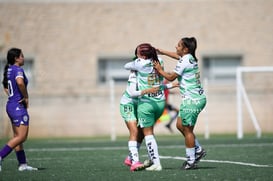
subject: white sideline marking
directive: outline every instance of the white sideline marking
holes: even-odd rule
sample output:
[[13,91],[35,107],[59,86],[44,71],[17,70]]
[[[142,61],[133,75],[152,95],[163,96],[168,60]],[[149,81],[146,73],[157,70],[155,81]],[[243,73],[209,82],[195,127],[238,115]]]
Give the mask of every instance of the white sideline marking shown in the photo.
[[[233,161],[217,160],[207,160],[203,159],[199,162],[203,162],[218,163],[227,163],[231,164],[242,165],[256,167],[273,167],[272,165],[262,165],[251,163],[237,162]],[[160,156],[160,158],[165,159],[169,159],[182,160],[186,160],[186,158],[184,157],[180,157],[164,156]]]
[[[32,148],[26,149],[26,151],[31,152],[47,152],[66,151],[85,151],[104,150],[125,150],[129,148],[124,146],[122,147],[91,147],[71,148],[66,147],[60,148]],[[240,162],[221,160],[210,160],[202,159],[201,162],[219,163],[223,163],[240,165],[256,167],[273,167],[273,165],[262,165],[251,163]],[[235,144],[229,144],[228,146],[231,147],[245,147],[264,146],[272,146],[273,144],[273,143],[261,143],[257,144],[239,144],[241,145]],[[160,156],[160,158],[165,159],[183,160],[187,160],[186,159],[185,157],[162,156]],[[174,145],[172,146],[160,146],[159,149],[162,148],[168,149],[179,148],[184,148],[184,146],[180,145]],[[220,145],[213,145],[213,147],[225,147],[228,145],[222,144],[218,144]],[[208,145],[207,145],[208,147],[210,146]]]
[[[72,148],[67,147],[59,148],[31,148],[25,150],[32,152],[41,151],[79,151],[83,151],[102,150],[121,150],[128,149],[128,147],[123,147],[125,146],[119,147],[115,147],[86,147],[76,148],[72,147]],[[252,144],[228,144],[228,147],[255,147],[260,146],[264,147],[269,146],[273,146],[273,143],[254,143]],[[181,148],[185,148],[185,146],[183,145],[179,145],[161,146],[159,144],[159,149],[162,148],[168,149]],[[217,145],[213,145],[213,147],[227,147],[227,144],[215,144]],[[208,147],[211,145],[207,145],[204,147]],[[142,146],[143,148],[146,146]]]
[[86,147],[74,148],[65,147],[61,148],[34,148],[26,149],[27,151],[32,152],[45,152],[49,151],[47,152],[63,151],[86,151],[103,150],[124,150],[129,148],[127,147]]

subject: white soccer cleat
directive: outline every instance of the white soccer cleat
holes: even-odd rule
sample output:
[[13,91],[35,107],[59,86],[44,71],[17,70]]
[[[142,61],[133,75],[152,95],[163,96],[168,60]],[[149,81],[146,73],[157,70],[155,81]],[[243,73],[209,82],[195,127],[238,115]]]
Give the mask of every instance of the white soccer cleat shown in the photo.
[[153,166],[153,162],[150,160],[145,160],[143,163],[145,167],[146,168],[151,166],[152,164]]
[[34,167],[29,166],[26,164],[22,164],[18,167],[18,171],[35,171],[39,169]]
[[196,152],[195,155],[195,163],[197,163],[203,158],[206,156],[206,152],[205,149],[201,148],[203,149],[199,152]]
[[186,161],[182,164],[182,165],[181,169],[185,170],[196,169],[197,168],[197,164],[195,162],[191,163],[190,163]]
[[162,170],[162,166],[160,165],[156,165],[155,164],[151,165],[151,166],[146,168],[145,170],[150,171],[161,171]]

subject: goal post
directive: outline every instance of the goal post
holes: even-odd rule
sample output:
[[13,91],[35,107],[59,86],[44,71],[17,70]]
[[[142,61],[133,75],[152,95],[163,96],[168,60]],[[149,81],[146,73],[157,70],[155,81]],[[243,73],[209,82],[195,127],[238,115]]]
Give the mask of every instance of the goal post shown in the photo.
[[109,90],[110,104],[110,108],[111,124],[110,137],[111,141],[116,141],[117,138],[116,133],[116,128],[115,111],[115,106],[116,108],[115,101],[115,82],[114,78],[110,78],[109,81]]
[[253,66],[255,67],[238,67],[236,71],[236,84],[237,90],[236,88],[237,96],[237,136],[238,140],[243,138],[243,103],[245,103],[247,110],[255,129],[257,138],[260,138],[262,133],[261,128],[258,121],[256,117],[252,106],[248,95],[244,85],[243,78],[243,73],[252,72],[273,72],[273,66],[263,66],[257,67]]

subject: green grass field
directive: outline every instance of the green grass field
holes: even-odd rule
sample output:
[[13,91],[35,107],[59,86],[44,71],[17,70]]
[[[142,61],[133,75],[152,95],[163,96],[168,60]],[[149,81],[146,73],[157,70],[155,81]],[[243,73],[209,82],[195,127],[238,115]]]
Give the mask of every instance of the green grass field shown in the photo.
[[[2,163],[2,172],[0,172],[0,181],[17,181],[21,180],[34,181],[63,181],[72,180],[83,181],[87,180],[98,181],[119,181],[140,180],[154,181],[163,180],[174,181],[179,180],[183,181],[188,180],[199,180],[203,181],[224,180],[254,180],[258,181],[273,180],[273,135],[266,135],[259,139],[254,136],[247,136],[242,140],[237,140],[235,136],[212,136],[209,140],[205,140],[200,136],[199,141],[207,151],[207,155],[199,164],[198,169],[192,170],[180,170],[180,167],[185,158],[185,150],[183,138],[177,134],[172,136],[157,136],[157,137],[163,170],[159,172],[150,172],[146,171],[130,172],[129,167],[123,166],[123,161],[128,152],[127,145],[127,138],[119,138],[114,142],[109,141],[109,138],[81,138],[59,139],[29,139],[25,144],[25,148],[29,164],[38,168],[41,170],[29,172],[21,172],[17,171],[17,161],[14,153],[10,154]],[[146,150],[144,144],[140,150],[141,160],[143,161],[147,158]],[[7,140],[3,138],[0,142],[2,147]]]

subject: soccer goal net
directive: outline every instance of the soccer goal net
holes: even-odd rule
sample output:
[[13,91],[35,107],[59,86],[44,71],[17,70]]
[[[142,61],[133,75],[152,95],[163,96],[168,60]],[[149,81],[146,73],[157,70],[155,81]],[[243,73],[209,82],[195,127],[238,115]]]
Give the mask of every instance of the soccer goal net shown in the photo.
[[251,130],[254,126],[254,129],[258,138],[261,137],[262,131],[268,132],[272,132],[273,127],[272,125],[273,111],[272,106],[273,108],[273,66],[267,67],[238,67],[236,75],[237,83],[237,138],[242,140],[245,130]]

